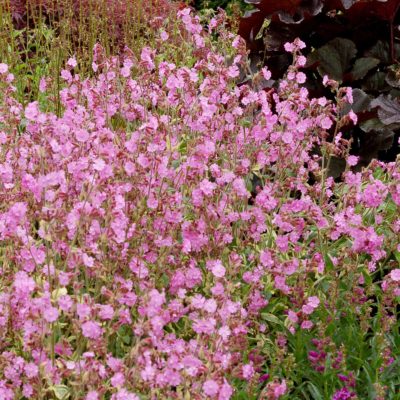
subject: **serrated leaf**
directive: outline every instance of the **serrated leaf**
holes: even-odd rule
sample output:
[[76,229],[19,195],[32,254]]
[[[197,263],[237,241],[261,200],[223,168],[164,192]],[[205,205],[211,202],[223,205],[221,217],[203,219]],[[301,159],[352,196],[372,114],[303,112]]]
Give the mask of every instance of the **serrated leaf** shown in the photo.
[[381,95],[370,103],[372,108],[379,107],[378,112],[378,116],[380,120],[383,124],[388,125],[396,124],[400,123],[400,104],[398,100],[394,99],[390,96]]
[[358,80],[364,78],[367,73],[372,69],[376,67],[380,62],[380,60],[376,58],[370,57],[364,57],[357,59],[351,71],[351,74],[354,80]]
[[370,119],[369,119],[360,123],[360,125],[359,125],[362,130],[367,133],[376,130],[374,131],[379,131],[385,128],[385,125],[377,118],[372,118]]
[[390,89],[386,81],[386,73],[381,71],[378,71],[371,76],[367,77],[363,82],[361,86],[362,89],[366,91],[381,92],[382,92],[386,91]]
[[55,385],[50,388],[53,390],[55,397],[59,400],[67,400],[70,396],[70,391],[68,387],[64,385]]

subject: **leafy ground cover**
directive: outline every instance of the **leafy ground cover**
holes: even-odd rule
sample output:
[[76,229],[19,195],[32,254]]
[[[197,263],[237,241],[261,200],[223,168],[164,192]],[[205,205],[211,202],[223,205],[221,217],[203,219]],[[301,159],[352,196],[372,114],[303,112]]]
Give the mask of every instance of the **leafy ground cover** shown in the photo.
[[[350,143],[342,136],[342,128],[358,121],[352,109],[353,91],[324,76],[323,83],[332,93],[332,99],[311,96],[304,86],[305,43],[298,39],[284,45],[293,62],[277,88],[263,91],[261,83],[272,78],[267,67],[252,73],[244,40],[229,30],[223,11],[207,20],[199,18],[191,9],[166,3],[168,8],[145,21],[150,39],[137,48],[124,47],[118,53],[97,42],[90,55],[68,54],[73,45],[58,60],[59,70],[46,69],[54,56],[51,47],[30,49],[41,56],[21,60],[11,45],[3,49],[4,62],[0,63],[0,195],[2,200],[0,214],[0,399],[129,399],[399,399],[400,338],[398,317],[400,293],[400,160],[385,163],[376,160],[358,172],[358,157],[350,154]],[[347,160],[342,180],[337,182],[327,172],[334,156]],[[34,74],[32,87],[23,86],[24,73],[44,60],[43,69]],[[16,35],[36,35],[44,26],[37,25]],[[247,84],[237,84],[242,73],[250,76]],[[2,20],[13,24],[6,12]]]

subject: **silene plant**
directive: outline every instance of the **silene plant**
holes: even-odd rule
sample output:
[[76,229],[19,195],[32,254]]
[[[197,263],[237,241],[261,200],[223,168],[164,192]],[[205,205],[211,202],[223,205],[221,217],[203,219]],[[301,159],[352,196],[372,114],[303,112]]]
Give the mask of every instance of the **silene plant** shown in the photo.
[[[400,264],[400,161],[388,163],[373,161],[368,168],[357,169],[357,157],[349,153],[350,144],[342,136],[341,129],[348,124],[357,124],[357,115],[351,111],[352,92],[325,76],[324,84],[332,89],[332,98],[311,98],[305,85],[303,41],[297,40],[284,46],[294,59],[284,79],[271,89],[260,89],[259,82],[271,79],[267,66],[256,73],[249,72],[245,41],[228,31],[222,10],[205,24],[190,8],[179,9],[172,28],[159,28],[156,48],[143,47],[139,59],[128,47],[117,57],[108,57],[100,44],[93,48],[92,76],[82,77],[76,71],[80,61],[72,56],[61,71],[59,92],[52,91],[52,77],[41,78],[38,98],[23,104],[16,100],[13,74],[6,63],[0,63],[0,253],[0,399],[83,399],[87,400],[192,399],[398,399]],[[327,172],[334,156],[347,160],[341,180],[334,180]],[[168,57],[172,49],[188,53],[186,62],[173,63]],[[244,72],[252,78],[245,84],[237,83]]]

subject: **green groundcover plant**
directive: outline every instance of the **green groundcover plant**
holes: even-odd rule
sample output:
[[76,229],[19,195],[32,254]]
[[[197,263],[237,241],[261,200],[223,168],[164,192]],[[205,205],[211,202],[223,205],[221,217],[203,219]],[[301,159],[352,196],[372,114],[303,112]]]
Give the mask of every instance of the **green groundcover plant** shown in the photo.
[[[357,171],[358,157],[349,154],[350,145],[341,132],[347,125],[357,124],[357,116],[347,107],[353,103],[352,90],[324,76],[323,81],[335,100],[310,96],[305,86],[303,42],[298,39],[284,44],[293,61],[277,89],[262,90],[257,83],[272,78],[267,67],[254,74],[249,67],[245,42],[226,28],[226,16],[222,11],[205,23],[190,8],[182,8],[173,16],[166,17],[154,33],[154,46],[141,46],[139,53],[126,47],[116,56],[110,56],[101,44],[94,45],[90,73],[79,73],[80,58],[71,55],[62,66],[59,76],[41,76],[35,98],[31,92],[25,104],[20,100],[13,66],[0,62],[0,365],[0,399],[110,399],[114,400],[163,399],[399,399],[400,338],[398,317],[400,293],[400,160],[386,163],[374,160],[368,167]],[[327,172],[334,156],[347,160],[341,182],[336,182]],[[250,75],[250,83],[237,85],[241,72]]]

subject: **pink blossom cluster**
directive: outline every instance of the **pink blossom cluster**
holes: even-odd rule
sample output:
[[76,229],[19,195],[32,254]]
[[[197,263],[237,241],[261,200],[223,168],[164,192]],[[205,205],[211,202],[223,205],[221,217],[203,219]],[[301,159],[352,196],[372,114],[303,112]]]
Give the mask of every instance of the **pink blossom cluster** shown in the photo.
[[[352,268],[353,274],[371,273],[387,255],[400,231],[399,164],[374,163],[384,178],[374,177],[372,168],[358,172],[346,171],[343,184],[326,177],[312,148],[325,145],[326,131],[333,125],[346,94],[338,93],[338,103],[309,97],[297,57],[304,43],[298,41],[285,47],[296,55],[294,63],[280,87],[270,91],[256,90],[250,85],[237,85],[237,78],[246,65],[246,49],[242,40],[225,31],[222,24],[215,24],[221,41],[230,42],[231,62],[214,47],[211,37],[187,8],[178,14],[182,30],[202,56],[190,66],[179,66],[165,60],[157,50],[144,47],[138,61],[127,48],[123,59],[106,57],[100,45],[94,48],[94,77],[85,79],[74,73],[75,59],[70,59],[61,75],[65,87],[60,91],[62,115],[42,111],[37,100],[23,106],[14,99],[13,77],[4,64],[0,64],[1,103],[0,108],[0,197],[0,234],[2,257],[0,276],[0,399],[36,398],[65,386],[75,398],[94,400],[109,396],[114,400],[148,398],[185,398],[229,400],[233,396],[237,379],[254,386],[265,372],[265,356],[248,359],[255,339],[267,334],[262,314],[273,298],[279,298],[282,306],[274,316],[288,325],[288,335],[299,329],[312,330],[319,325],[318,309],[334,314],[335,306],[328,294],[315,288],[322,274],[335,275]],[[276,376],[272,365],[265,389],[270,399],[278,399],[290,390],[290,383]],[[400,281],[399,270],[394,268],[385,278],[388,309]],[[253,174],[261,176],[263,185],[252,188]],[[341,251],[331,251],[330,242],[341,241]],[[286,338],[279,338],[277,343],[287,352]],[[388,223],[398,227],[396,232],[383,230]],[[309,184],[310,172],[319,178],[315,184]],[[160,32],[162,42],[167,42],[164,31]],[[382,206],[388,198],[392,208]]]

